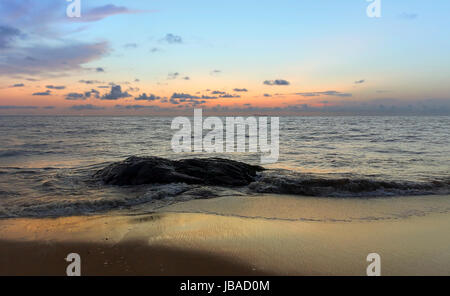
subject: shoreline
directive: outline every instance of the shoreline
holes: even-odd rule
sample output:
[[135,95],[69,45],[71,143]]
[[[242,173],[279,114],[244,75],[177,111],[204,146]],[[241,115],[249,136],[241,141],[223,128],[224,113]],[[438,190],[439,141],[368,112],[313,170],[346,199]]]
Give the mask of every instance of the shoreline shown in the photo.
[[[229,197],[210,200],[186,202],[158,213],[131,215],[78,216],[57,218],[22,218],[0,219],[0,275],[64,275],[68,263],[64,258],[70,253],[80,253],[82,275],[301,275],[365,275],[368,264],[366,258],[369,253],[380,253],[382,262],[382,275],[450,275],[450,238],[447,233],[450,222],[450,213],[420,214],[393,219],[358,220],[347,222],[329,220],[319,221],[293,221],[261,217],[273,200],[271,196],[255,198]],[[331,200],[310,199],[300,200],[287,197],[277,197],[277,211],[289,216],[300,211],[314,216],[327,215],[332,218],[345,215],[341,210],[352,205],[352,214],[366,215],[365,207],[374,212],[387,211],[385,205],[396,202],[371,200],[361,201],[336,200],[327,208],[323,207]],[[209,213],[181,213],[169,212],[180,207],[187,209],[191,206],[198,209],[202,206],[211,210],[217,208],[237,212],[237,207],[244,213],[258,217],[228,216]],[[415,204],[411,198],[405,198],[404,202],[400,200],[395,207],[403,208],[404,204]],[[412,212],[414,208],[407,208],[404,212]],[[441,200],[446,203],[448,197],[444,196]]]

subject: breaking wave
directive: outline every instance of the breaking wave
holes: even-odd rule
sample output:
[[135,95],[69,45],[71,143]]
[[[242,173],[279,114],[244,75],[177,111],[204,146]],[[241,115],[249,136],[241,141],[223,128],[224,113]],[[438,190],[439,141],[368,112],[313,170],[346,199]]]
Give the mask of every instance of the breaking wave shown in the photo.
[[434,180],[420,182],[414,181],[397,181],[374,179],[351,176],[334,177],[309,174],[302,174],[295,172],[284,170],[270,170],[265,172],[254,182],[249,185],[250,190],[259,193],[285,194],[309,196],[338,197],[373,197],[394,196],[446,194],[450,193],[450,179]]
[[274,195],[280,194],[308,196],[358,198],[387,197],[420,195],[441,195],[450,194],[450,179],[417,181],[397,180],[387,180],[380,178],[348,175],[304,174],[288,170],[270,169],[259,173],[255,180],[247,186],[231,187],[180,183],[127,186],[106,185],[92,177],[98,169],[107,165],[104,163],[91,166],[68,169],[45,168],[37,169],[22,169],[14,167],[0,167],[0,218],[27,217],[54,217],[108,213],[133,210],[134,207],[144,207],[148,211],[160,209],[172,204],[197,199],[207,199],[228,196],[254,196],[267,193]]

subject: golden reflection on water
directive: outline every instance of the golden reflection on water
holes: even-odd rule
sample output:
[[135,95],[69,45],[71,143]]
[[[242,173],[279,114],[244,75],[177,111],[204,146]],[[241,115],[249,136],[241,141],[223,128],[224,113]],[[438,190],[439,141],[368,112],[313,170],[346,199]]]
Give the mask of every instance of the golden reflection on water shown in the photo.
[[211,252],[250,263],[255,269],[265,271],[274,271],[279,274],[306,274],[310,275],[339,274],[365,275],[367,265],[366,258],[369,253],[375,252],[380,254],[383,262],[383,274],[448,274],[450,263],[450,238],[447,234],[450,223],[449,214],[438,214],[395,221],[345,223],[273,221],[197,214],[168,215],[158,221],[160,234],[149,237],[149,244],[177,248],[199,250]]
[[[0,220],[0,236],[4,239],[21,241],[76,242],[101,242],[107,244],[119,244],[131,241],[144,241],[150,246],[199,251],[224,257],[251,265],[255,270],[284,275],[327,275],[331,274],[348,275],[365,275],[367,254],[375,252],[380,253],[382,262],[382,275],[411,274],[449,274],[450,258],[449,214],[433,212],[423,215],[418,212],[419,205],[427,209],[432,205],[444,207],[449,197],[436,198],[427,204],[425,198],[413,198],[402,203],[400,198],[391,209],[390,216],[384,213],[384,220],[381,215],[389,208],[381,198],[358,202],[345,200],[315,199],[294,200],[288,197],[275,199],[271,196],[258,198],[234,198],[189,202],[184,204],[184,211],[194,202],[197,208],[204,201],[203,210],[209,209],[210,213],[169,213],[176,210],[177,206],[165,208],[163,212],[138,216],[117,216],[73,217],[50,219],[12,219]],[[323,221],[311,222],[291,219],[295,216],[320,217]],[[357,219],[354,217],[366,217],[369,208],[379,214],[380,219]],[[229,213],[211,213],[214,208],[222,208],[226,203]],[[417,215],[400,217],[401,212],[406,213],[416,211]],[[345,213],[340,211],[351,204],[353,208]],[[279,216],[263,217],[274,211]],[[352,214],[353,220],[346,221]],[[183,204],[177,204],[180,211]]]

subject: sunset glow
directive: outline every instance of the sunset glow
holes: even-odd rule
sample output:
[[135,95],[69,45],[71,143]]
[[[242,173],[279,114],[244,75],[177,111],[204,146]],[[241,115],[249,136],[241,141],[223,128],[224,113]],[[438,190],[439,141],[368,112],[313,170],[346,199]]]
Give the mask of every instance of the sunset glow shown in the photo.
[[391,1],[384,4],[382,19],[367,18],[365,1],[350,3],[339,1],[284,1],[276,4],[268,1],[249,1],[223,4],[197,0],[194,5],[179,1],[144,1],[81,1],[81,18],[69,18],[66,14],[67,2],[54,0],[18,2],[7,0],[0,3],[0,76],[0,114],[164,114],[173,111],[186,111],[196,107],[218,110],[226,108],[254,112],[306,113],[310,112],[383,113],[388,111],[422,113],[449,113],[450,90],[448,80],[450,73],[448,14],[449,4],[445,1],[437,1],[432,7],[424,1]]

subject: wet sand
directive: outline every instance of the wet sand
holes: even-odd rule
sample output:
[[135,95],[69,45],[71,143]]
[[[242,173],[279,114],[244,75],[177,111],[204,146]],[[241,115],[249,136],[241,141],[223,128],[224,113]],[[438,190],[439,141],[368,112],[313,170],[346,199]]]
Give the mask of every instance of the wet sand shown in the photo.
[[254,270],[248,265],[224,256],[219,256],[211,252],[148,244],[148,238],[145,234],[147,228],[152,234],[155,229],[152,223],[155,219],[159,219],[160,215],[146,215],[137,217],[100,216],[90,217],[73,217],[49,219],[9,219],[0,221],[0,275],[66,275],[66,268],[69,263],[64,260],[69,253],[79,253],[82,263],[82,275],[156,275],[160,276],[169,275],[264,275],[264,273]]
[[[10,219],[0,220],[0,275],[64,275],[67,263],[64,259],[70,252],[78,253],[81,257],[83,275],[365,275],[367,266],[366,256],[374,252],[381,255],[382,275],[450,275],[450,215],[447,208],[449,197],[422,198],[418,197],[392,200],[368,200],[364,201],[348,200],[281,197],[270,197],[240,198],[230,197],[211,200],[187,202],[163,209],[158,213],[134,215],[114,215],[71,217],[48,219]],[[192,209],[196,209],[199,213],[184,213]],[[276,198],[276,206],[268,207]],[[303,213],[301,220],[297,217],[299,212]],[[269,216],[270,211],[279,214]]]
[[252,270],[248,265],[238,263],[231,260],[203,252],[180,250],[161,247],[151,247],[140,241],[133,241],[111,245],[98,243],[80,242],[20,242],[0,241],[0,252],[3,256],[0,260],[0,275],[45,276],[65,276],[68,263],[64,259],[69,253],[76,252],[81,256],[81,272],[83,276],[94,276],[102,275],[107,276],[150,275],[161,276],[192,275],[231,275],[235,274],[246,275],[264,275],[263,273]]

